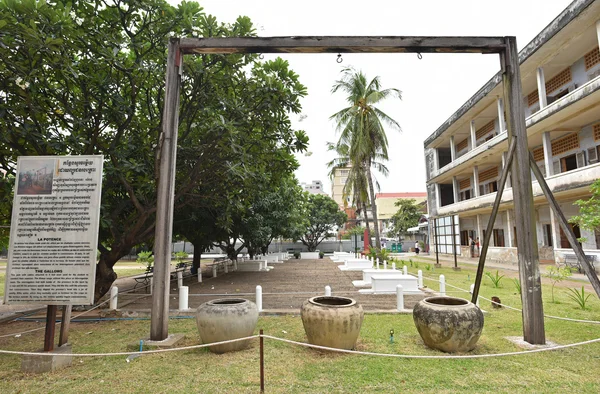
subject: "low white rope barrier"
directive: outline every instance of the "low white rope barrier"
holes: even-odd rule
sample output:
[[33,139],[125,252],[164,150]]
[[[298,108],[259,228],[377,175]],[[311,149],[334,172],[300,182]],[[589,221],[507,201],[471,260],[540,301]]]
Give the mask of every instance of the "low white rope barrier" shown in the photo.
[[410,359],[469,359],[513,356],[558,350],[600,342],[600,338],[565,345],[561,345],[544,348],[526,350],[517,352],[471,355],[447,355],[443,356],[423,355],[414,355],[372,352],[359,351],[342,349],[328,347],[290,340],[273,336],[262,334],[241,338],[205,344],[174,348],[132,352],[96,353],[59,353],[37,352],[25,352],[4,350],[0,350],[0,354],[23,355],[46,356],[79,357],[100,357],[119,356],[142,355],[171,352],[203,348],[218,345],[253,339],[262,337],[299,346],[342,353],[381,357],[405,358]]
[[[570,318],[551,315],[544,315],[545,318],[567,321],[583,323],[596,324],[600,324],[600,321],[589,320],[581,319],[576,319]],[[480,295],[479,298],[490,302],[494,304],[499,305],[508,309],[520,312],[523,310],[521,309],[497,302]],[[465,292],[470,293],[470,291],[461,288],[450,284],[446,282],[446,286],[447,285],[453,288],[460,289],[456,292]],[[422,278],[426,279],[439,282],[439,280],[435,278],[425,277]],[[410,272],[409,275],[416,276]]]
[[89,357],[112,356],[119,356],[142,355],[188,350],[208,347],[218,345],[231,343],[253,339],[260,337],[260,334],[247,337],[234,339],[230,340],[198,345],[193,345],[184,347],[161,349],[142,351],[125,352],[105,353],[60,353],[38,352],[22,352],[16,351],[0,350],[0,354],[26,355],[45,356],[79,357]]
[[462,359],[485,358],[511,356],[558,350],[583,345],[600,342],[600,338],[590,340],[571,344],[536,349],[526,350],[518,352],[472,355],[452,355],[442,356],[420,355],[391,354],[387,353],[367,352],[333,348],[294,341],[263,334],[262,337],[293,344],[306,347],[344,353],[364,355],[370,356],[402,358],[419,359]]

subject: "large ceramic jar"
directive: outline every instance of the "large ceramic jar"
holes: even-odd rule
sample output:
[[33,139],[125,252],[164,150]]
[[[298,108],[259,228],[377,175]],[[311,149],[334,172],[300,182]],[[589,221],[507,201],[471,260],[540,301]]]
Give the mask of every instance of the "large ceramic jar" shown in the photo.
[[[246,299],[232,298],[228,299],[218,299],[206,302],[199,307],[196,315],[197,325],[202,342],[206,344],[251,336],[256,326],[258,318],[258,310],[256,304]],[[209,347],[210,351],[217,353],[222,353],[244,349],[249,345],[249,340],[222,344]]]
[[309,343],[316,345],[349,350],[354,348],[359,335],[364,315],[362,307],[353,299],[344,297],[328,296],[319,296],[308,299],[304,302],[301,308],[301,316],[303,324]]
[[464,299],[451,297],[431,297],[418,302],[413,309],[413,319],[419,333],[425,343],[428,347],[446,352],[466,352],[471,350],[475,347],[483,329],[484,319],[482,311],[474,304]]

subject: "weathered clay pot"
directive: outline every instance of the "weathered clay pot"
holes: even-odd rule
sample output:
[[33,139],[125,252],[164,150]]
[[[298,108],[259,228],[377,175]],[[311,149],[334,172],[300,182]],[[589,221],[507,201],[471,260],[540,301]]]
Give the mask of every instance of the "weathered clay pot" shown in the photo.
[[359,334],[363,319],[363,309],[356,301],[350,298],[331,296],[319,296],[308,299],[304,302],[301,308],[301,316],[304,327],[309,343],[316,345],[349,350],[354,348]]
[[466,352],[471,350],[475,347],[483,328],[484,318],[480,308],[468,301],[460,298],[446,297],[431,297],[418,302],[413,309],[413,319],[419,333],[425,343],[428,347],[446,352]]
[[[203,343],[211,343],[246,337],[252,335],[256,326],[258,318],[258,310],[256,304],[246,299],[234,298],[227,299],[218,299],[206,302],[197,309],[196,317],[198,330]],[[209,347],[210,351],[217,353],[222,353],[244,349],[249,345],[249,340],[227,343]]]

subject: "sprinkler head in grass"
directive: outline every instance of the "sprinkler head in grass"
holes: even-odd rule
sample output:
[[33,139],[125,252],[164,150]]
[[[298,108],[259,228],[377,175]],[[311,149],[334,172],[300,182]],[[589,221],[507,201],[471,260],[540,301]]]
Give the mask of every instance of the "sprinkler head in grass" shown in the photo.
[[390,343],[394,343],[394,330],[392,329],[390,329]]

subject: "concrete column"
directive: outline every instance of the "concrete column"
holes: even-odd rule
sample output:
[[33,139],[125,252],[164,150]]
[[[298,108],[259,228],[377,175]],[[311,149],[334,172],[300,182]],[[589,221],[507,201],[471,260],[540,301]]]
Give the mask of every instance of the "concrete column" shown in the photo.
[[550,132],[543,132],[543,141],[544,161],[546,174],[546,178],[547,177],[554,175],[552,150],[551,143]]
[[436,211],[440,209],[441,205],[441,198],[440,187],[439,183],[436,183],[435,185],[436,203]]
[[471,146],[471,150],[476,148],[477,147],[476,134],[475,124],[475,120],[471,120],[470,125],[470,136]]
[[451,161],[454,161],[456,158],[456,146],[454,136],[451,136],[450,139],[450,145],[451,157]]
[[433,148],[433,166],[434,170],[438,170],[440,169],[439,162],[439,153],[437,148]]
[[544,71],[542,67],[538,67],[540,68],[537,68],[537,81],[538,93],[540,105],[540,109],[542,109],[547,106],[547,97],[546,93],[545,82]]
[[600,21],[599,19],[596,23],[596,27],[597,33],[598,42],[600,43]]
[[452,180],[453,187],[454,203],[460,202],[459,201],[459,185],[458,180],[456,176],[454,176]]
[[498,133],[502,133],[506,130],[506,126],[504,114],[504,106],[503,99],[498,97],[497,101],[497,105],[499,124],[499,129]]
[[[557,219],[552,209],[550,209],[550,220],[552,235],[552,239],[553,247],[554,251],[555,251],[561,247],[560,242],[560,235],[559,224]],[[557,254],[555,252],[554,254],[556,259]]]
[[544,237],[542,224],[541,224],[540,220],[540,216],[539,207],[535,209],[535,215],[536,231],[537,237],[538,247],[544,244],[543,243]]
[[476,237],[479,237],[480,245],[480,249],[483,244],[483,235],[481,219],[481,215],[477,214],[476,216],[477,222],[477,232]]
[[479,191],[479,181],[478,166],[474,166],[473,169],[473,189],[474,197],[478,197],[480,196]]
[[511,211],[507,209],[506,213],[507,233],[507,241],[506,245],[509,247],[514,247],[513,234],[513,223],[514,223],[511,217]]
[[[503,152],[502,155],[501,160],[502,158],[502,169],[503,171],[506,166],[506,160],[507,152]],[[507,180],[505,184],[505,189],[511,187],[511,173],[508,174]]]

